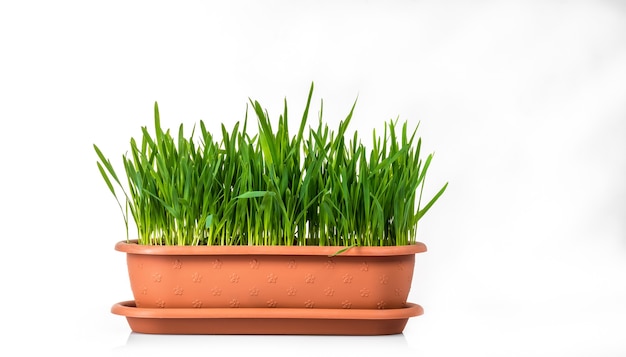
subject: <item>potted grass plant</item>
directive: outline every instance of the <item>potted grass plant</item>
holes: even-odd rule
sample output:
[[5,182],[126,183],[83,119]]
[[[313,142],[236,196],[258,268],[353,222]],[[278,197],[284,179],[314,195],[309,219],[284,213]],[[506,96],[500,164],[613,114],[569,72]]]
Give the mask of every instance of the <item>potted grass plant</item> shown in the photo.
[[[311,84],[303,115],[294,134],[290,131],[286,99],[275,129],[267,112],[257,101],[249,100],[257,122],[251,130],[247,112],[244,120],[229,128],[222,125],[219,135],[212,134],[201,120],[187,137],[181,123],[176,134],[162,128],[158,107],[155,102],[153,133],[143,126],[141,139],[130,139],[130,152],[122,156],[123,170],[120,175],[98,146],[94,144],[98,168],[105,183],[119,205],[126,229],[126,239],[117,242],[114,249],[126,253],[131,289],[135,299],[113,305],[112,313],[126,316],[133,331],[146,333],[265,334],[342,334],[367,335],[401,333],[409,317],[420,315],[423,310],[418,304],[407,302],[413,274],[415,254],[426,251],[426,246],[415,239],[419,221],[445,191],[447,182],[429,200],[422,200],[426,174],[434,155],[421,156],[421,138],[416,136],[417,130],[393,120],[386,122],[380,136],[373,130],[371,150],[362,145],[357,132],[348,138],[347,131],[355,105],[336,129],[330,129],[319,114],[317,125],[309,126],[308,121],[313,88]],[[131,238],[131,225],[136,228]]]

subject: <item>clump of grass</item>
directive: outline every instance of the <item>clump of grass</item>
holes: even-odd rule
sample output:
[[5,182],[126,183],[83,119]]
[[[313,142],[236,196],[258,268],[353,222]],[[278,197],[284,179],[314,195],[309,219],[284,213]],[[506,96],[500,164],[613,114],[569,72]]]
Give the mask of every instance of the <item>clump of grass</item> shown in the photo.
[[[286,99],[276,128],[272,127],[268,112],[256,101],[249,100],[257,119],[258,131],[253,137],[247,132],[248,114],[231,128],[222,125],[219,139],[207,130],[202,120],[187,138],[181,123],[176,136],[161,127],[158,104],[154,104],[154,133],[143,126],[141,140],[130,139],[130,153],[122,157],[125,177],[118,176],[111,163],[94,143],[98,169],[122,212],[128,238],[131,217],[136,226],[139,244],[164,245],[310,245],[333,246],[388,246],[414,244],[419,221],[445,191],[447,182],[425,205],[422,201],[425,178],[433,157],[430,153],[423,161],[420,155],[421,138],[416,137],[417,127],[410,132],[406,121],[401,125],[394,119],[385,123],[382,135],[372,132],[373,146],[369,151],[361,144],[357,132],[347,143],[345,137],[355,106],[334,131],[322,121],[322,109],[316,128],[306,126],[314,87],[312,83],[297,132],[290,134]],[[116,187],[120,188],[123,196],[119,196]]]

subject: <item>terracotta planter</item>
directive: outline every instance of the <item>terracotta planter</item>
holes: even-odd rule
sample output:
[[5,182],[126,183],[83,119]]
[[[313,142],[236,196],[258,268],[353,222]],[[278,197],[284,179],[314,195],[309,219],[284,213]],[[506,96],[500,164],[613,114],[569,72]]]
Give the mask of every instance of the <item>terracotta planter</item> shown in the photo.
[[114,249],[126,253],[131,287],[137,308],[259,308],[263,307],[278,308],[394,309],[404,307],[411,287],[414,267],[415,254],[426,251],[425,244],[391,247],[357,247],[332,257],[340,248],[336,247],[261,246],[148,246],[134,243],[118,242]]
[[405,246],[383,247],[356,247],[334,256],[341,247],[257,246],[151,246],[123,241],[116,244],[115,249],[126,253],[130,283],[135,300],[115,304],[111,312],[125,316],[134,332],[151,333],[206,333],[333,334],[354,334],[359,335],[400,333],[409,317],[422,314],[421,306],[407,302],[412,280],[416,253],[425,252],[427,247],[421,243]]

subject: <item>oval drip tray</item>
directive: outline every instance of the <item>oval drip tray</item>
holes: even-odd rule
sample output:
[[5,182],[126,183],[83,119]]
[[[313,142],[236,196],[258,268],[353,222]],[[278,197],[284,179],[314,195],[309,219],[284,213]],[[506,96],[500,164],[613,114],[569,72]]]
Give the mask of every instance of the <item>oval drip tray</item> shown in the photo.
[[139,333],[156,334],[261,334],[284,335],[386,335],[402,333],[409,318],[423,314],[423,308],[418,304],[406,303],[406,307],[397,309],[336,309],[292,308],[136,308],[134,301],[123,301],[112,306],[111,313],[126,317],[132,331]]

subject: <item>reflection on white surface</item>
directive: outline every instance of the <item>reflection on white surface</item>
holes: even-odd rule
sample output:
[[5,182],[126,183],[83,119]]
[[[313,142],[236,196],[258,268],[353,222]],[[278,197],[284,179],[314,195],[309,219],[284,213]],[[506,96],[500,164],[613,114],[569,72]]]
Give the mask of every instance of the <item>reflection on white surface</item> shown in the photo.
[[251,355],[293,356],[310,355],[321,356],[336,353],[352,353],[357,351],[359,356],[377,355],[381,357],[381,353],[391,353],[397,356],[409,355],[410,349],[405,336],[401,334],[382,336],[352,336],[268,335],[158,335],[130,333],[124,347],[117,348],[119,352],[128,352],[157,353],[170,355],[181,352],[227,352],[233,355],[240,353]]

